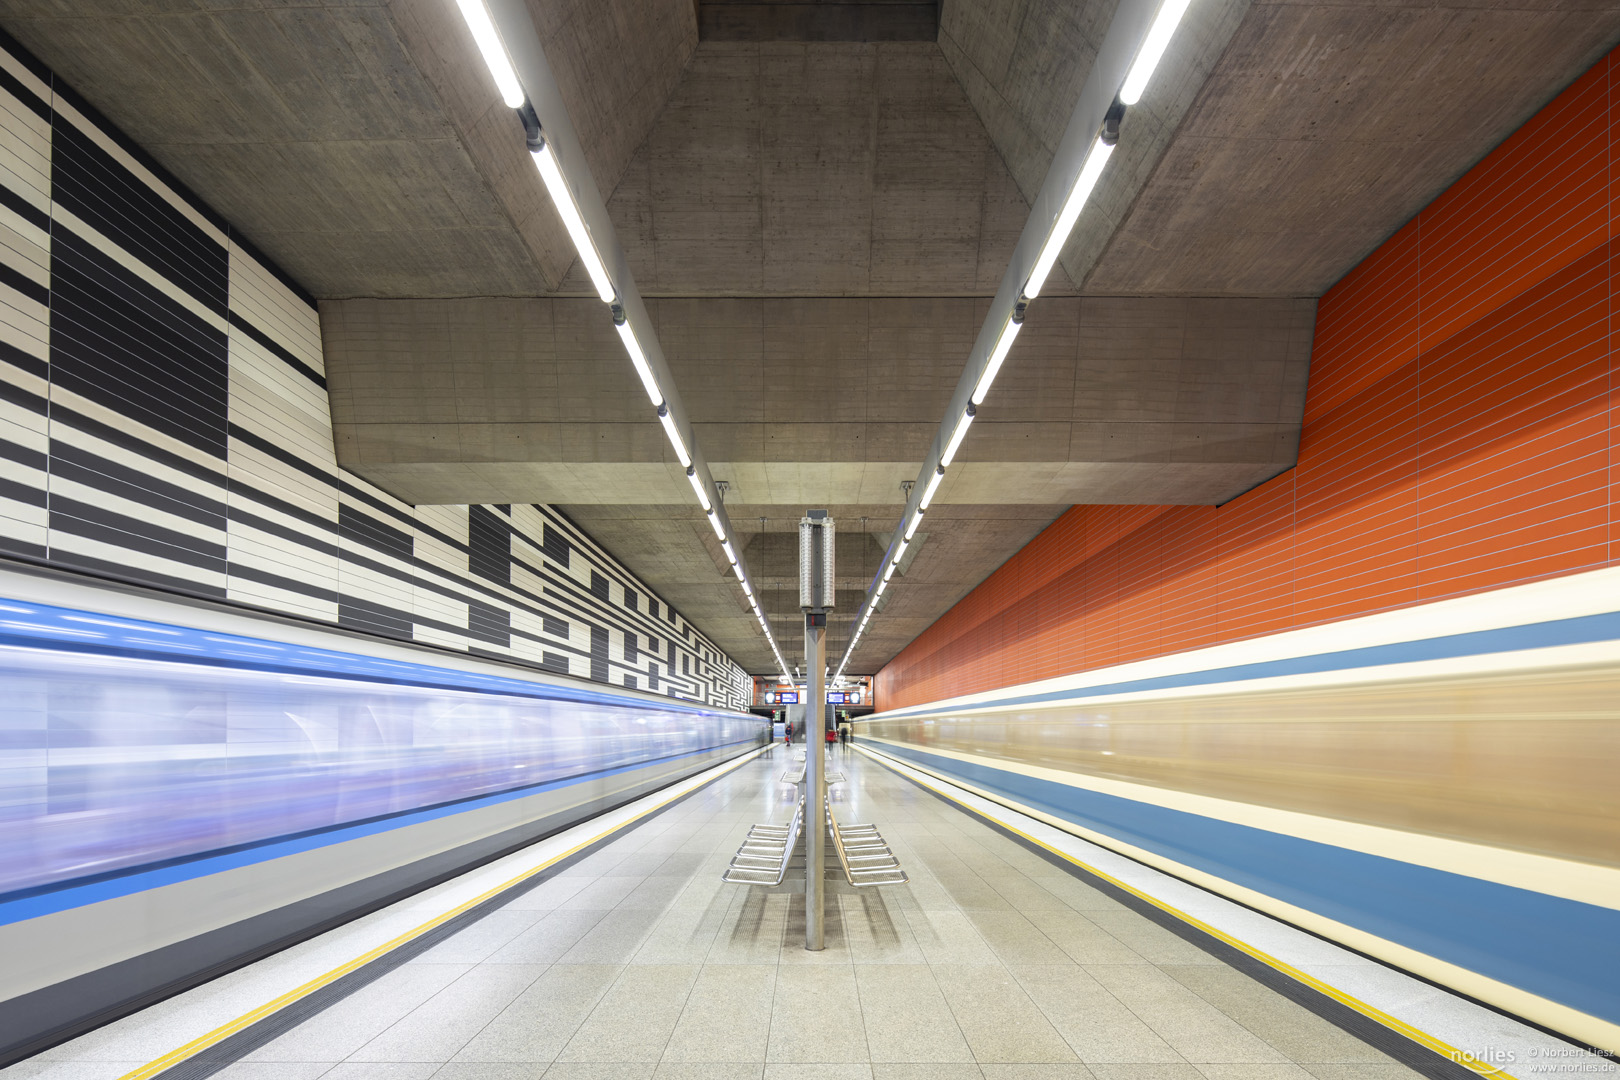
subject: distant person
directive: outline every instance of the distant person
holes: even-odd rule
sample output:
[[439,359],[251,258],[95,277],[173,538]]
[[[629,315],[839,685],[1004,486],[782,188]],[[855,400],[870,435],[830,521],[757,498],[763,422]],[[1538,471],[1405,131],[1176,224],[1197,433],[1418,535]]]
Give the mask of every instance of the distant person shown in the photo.
[[850,739],[851,731],[851,725],[846,722],[839,725],[839,734],[841,741],[847,745]]

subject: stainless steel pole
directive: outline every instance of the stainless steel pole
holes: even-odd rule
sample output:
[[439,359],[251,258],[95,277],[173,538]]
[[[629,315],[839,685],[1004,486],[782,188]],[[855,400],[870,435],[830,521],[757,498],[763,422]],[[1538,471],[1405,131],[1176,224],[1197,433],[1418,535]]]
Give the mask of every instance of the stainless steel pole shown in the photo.
[[804,827],[806,862],[806,904],[805,949],[812,951],[824,950],[826,791],[824,772],[825,748],[825,719],[824,652],[825,616],[805,615],[806,663],[807,669],[805,728],[806,772],[806,805]]
[[828,611],[835,605],[835,524],[824,509],[808,510],[800,522],[800,605],[804,615],[806,659],[805,745],[806,753],[805,788],[806,918],[805,949],[818,952],[824,948],[825,845],[827,834],[825,771],[825,637]]

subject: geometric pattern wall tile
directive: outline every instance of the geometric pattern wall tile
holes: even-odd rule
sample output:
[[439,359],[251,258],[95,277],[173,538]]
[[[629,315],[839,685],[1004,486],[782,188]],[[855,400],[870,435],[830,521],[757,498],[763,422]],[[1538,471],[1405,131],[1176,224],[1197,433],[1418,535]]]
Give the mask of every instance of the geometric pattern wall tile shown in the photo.
[[556,509],[548,506],[409,506],[336,465],[317,311],[310,298],[10,39],[0,39],[0,552],[275,611],[724,707],[746,709],[753,683],[740,667]]

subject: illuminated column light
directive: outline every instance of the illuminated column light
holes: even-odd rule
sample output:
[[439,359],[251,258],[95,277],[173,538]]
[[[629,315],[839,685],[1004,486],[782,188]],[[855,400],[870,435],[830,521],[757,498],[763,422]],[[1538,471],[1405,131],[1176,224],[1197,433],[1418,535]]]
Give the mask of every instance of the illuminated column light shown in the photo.
[[730,541],[727,540],[722,543],[722,549],[728,560],[728,564],[734,566],[737,564],[737,557]]
[[1036,299],[1067,240],[1079,216],[1097,183],[1114,147],[1099,137],[1093,143],[1077,179],[1037,260],[1023,291],[1025,299]]
[[1138,102],[1189,5],[1189,0],[1164,0],[1128,74],[1119,94],[1120,101],[1127,106]]
[[600,255],[591,239],[572,192],[562,173],[550,141],[542,141],[538,148],[530,151],[550,196],[558,211],[600,298],[605,303],[612,303],[617,294]]
[[725,542],[727,539],[723,526],[714,510],[710,509],[707,513],[708,520],[717,537],[721,542]]
[[482,0],[457,0],[459,9],[473,36],[476,45],[496,85],[504,104],[513,109],[520,108],[526,102],[526,97],[490,15]]
[[920,509],[911,519],[903,534],[903,539],[909,542],[913,537],[917,531],[923,518],[923,513]]

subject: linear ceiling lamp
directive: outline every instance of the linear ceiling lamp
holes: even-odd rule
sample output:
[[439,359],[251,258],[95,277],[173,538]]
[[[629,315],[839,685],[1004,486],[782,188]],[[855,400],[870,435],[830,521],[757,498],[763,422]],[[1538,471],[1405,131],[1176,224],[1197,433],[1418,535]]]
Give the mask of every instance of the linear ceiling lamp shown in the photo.
[[[1099,182],[1117,142],[1126,107],[1139,101],[1191,1],[1187,0],[1120,0],[1047,177],[1038,195],[979,338],[960,379],[953,404],[936,437],[937,456],[924,463],[880,572],[860,610],[838,670],[840,677],[881,598],[966,437],[1022,327],[1029,302],[1037,298]],[[983,355],[982,366],[975,366],[974,355]]]
[[[689,470],[692,466],[692,458],[673,416],[666,403],[658,408],[658,417],[682,467]],[[704,507],[706,512],[712,511],[712,504]]]
[[[713,510],[713,506],[700,477],[697,473],[695,467],[687,466],[686,475],[696,495],[702,508],[706,514]],[[724,542],[722,546],[726,551],[730,562],[735,565],[735,557],[731,552],[729,540]]]
[[[1023,289],[1024,300],[1037,298],[1096,185],[1113,150],[1113,143],[1100,136],[1093,142],[1084,164],[1042,249]],[[1005,355],[1002,343],[998,341],[999,359],[993,356],[992,363],[974,396],[976,401],[982,401],[983,395]]]
[[482,0],[457,0],[459,9],[473,36],[476,45],[495,83],[502,100],[509,108],[520,109],[527,99],[498,33]]
[[[586,174],[578,191],[568,180],[560,154],[583,158],[525,4],[518,0],[457,0],[458,6],[503,102],[518,112],[530,155],[599,298],[610,306],[614,327],[695,495],[723,548],[779,666],[785,667],[779,646],[759,605],[750,580],[730,540],[718,496],[694,446],[689,444],[683,416],[654,334],[638,332],[636,322],[647,318],[598,194]],[[603,254],[611,251],[624,279],[616,283]],[[593,219],[600,225],[601,247],[589,224]],[[539,113],[546,112],[551,127],[543,129]],[[581,192],[589,198],[591,213],[582,206]],[[521,67],[529,83],[517,75]]]
[[1119,100],[1127,106],[1137,104],[1189,5],[1190,0],[1164,0],[1119,92]]
[[615,303],[613,311],[615,328],[654,408],[665,405],[665,400],[650,366],[647,357],[638,340],[634,329],[630,324],[622,306]]
[[[976,404],[970,401],[969,405],[960,418],[941,457],[940,466],[949,467],[952,462],[976,415],[977,409]],[[908,533],[906,540],[911,539]]]
[[531,138],[530,152],[550,196],[575,246],[579,256],[602,302],[612,304],[617,294],[601,256],[592,240],[573,192],[563,174],[551,142],[540,136],[537,141]]

